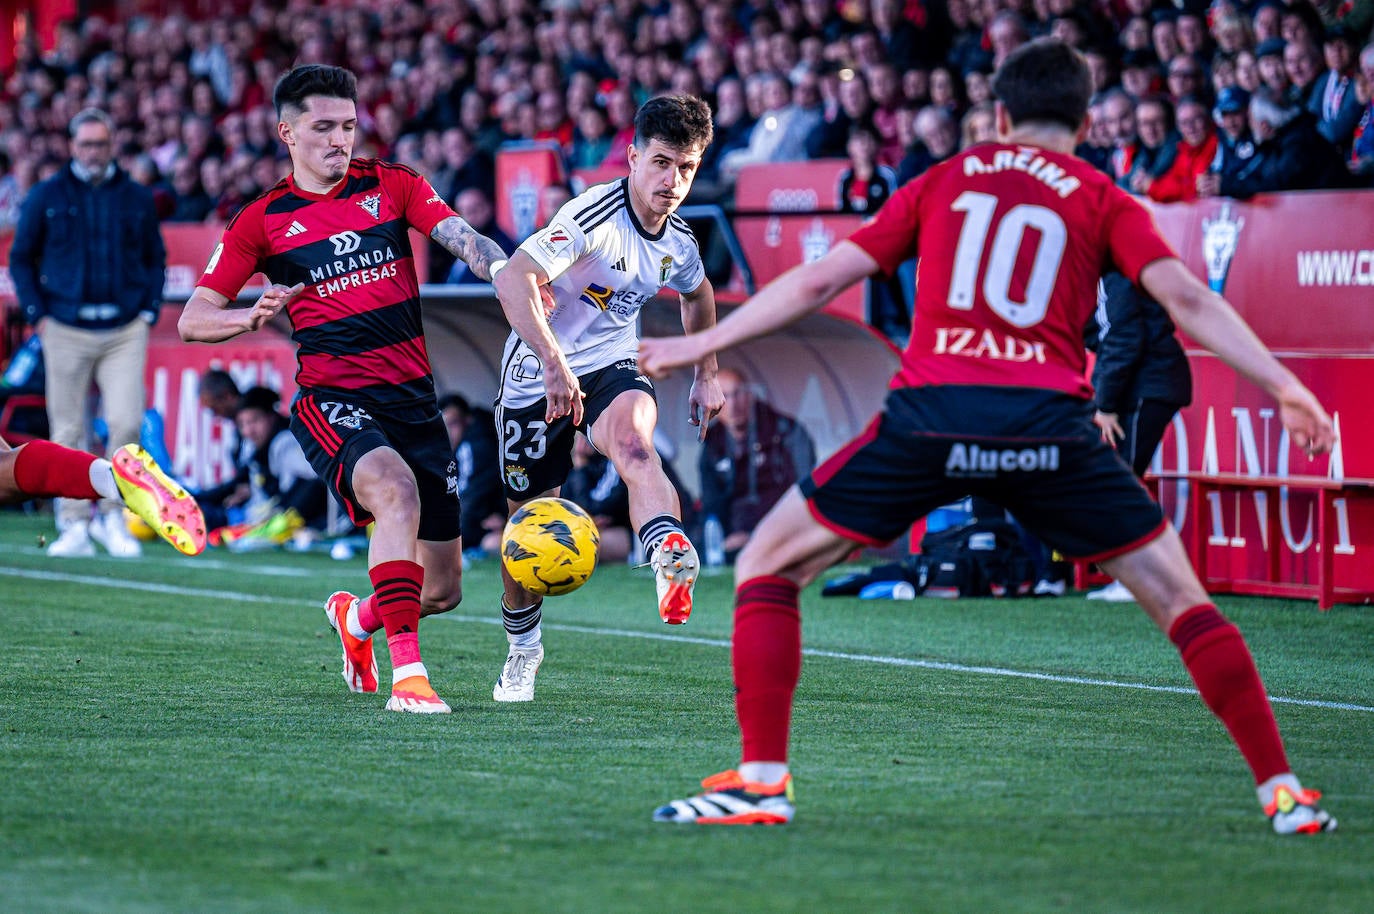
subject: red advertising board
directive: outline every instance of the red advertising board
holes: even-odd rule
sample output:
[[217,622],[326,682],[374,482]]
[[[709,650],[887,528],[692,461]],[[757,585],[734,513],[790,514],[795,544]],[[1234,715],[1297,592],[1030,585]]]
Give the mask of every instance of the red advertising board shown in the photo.
[[549,186],[564,183],[566,179],[561,155],[555,143],[532,143],[504,145],[496,154],[495,183],[497,188],[496,219],[502,230],[517,241],[525,239],[554,214],[542,212],[540,191]]
[[[1158,470],[1288,476],[1326,476],[1337,479],[1374,478],[1374,426],[1369,421],[1368,389],[1374,389],[1374,219],[1374,193],[1300,193],[1258,197],[1251,201],[1207,200],[1191,205],[1154,206],[1157,222],[1192,270],[1229,299],[1288,367],[1318,395],[1337,423],[1341,439],[1332,455],[1311,460],[1290,444],[1277,417],[1275,403],[1208,353],[1189,345],[1195,385],[1194,404],[1180,414],[1155,459]],[[1282,581],[1309,583],[1316,581],[1315,508],[1313,495],[1281,490],[1275,493],[1215,494],[1203,512],[1209,572],[1224,577],[1261,580],[1272,551],[1277,550]],[[1333,560],[1336,583],[1362,589],[1374,588],[1374,511],[1367,500],[1338,500]],[[1165,507],[1187,538],[1198,534],[1188,522],[1189,485],[1175,482],[1166,487]],[[1279,537],[1270,543],[1262,529],[1266,511],[1278,511]]]

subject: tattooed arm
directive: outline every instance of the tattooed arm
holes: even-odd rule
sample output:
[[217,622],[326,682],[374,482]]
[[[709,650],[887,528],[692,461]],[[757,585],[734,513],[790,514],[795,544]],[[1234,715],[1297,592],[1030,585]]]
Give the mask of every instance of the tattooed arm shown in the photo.
[[475,231],[465,220],[455,215],[444,219],[430,232],[432,238],[465,264],[480,280],[491,281],[491,264],[508,259],[508,255],[491,239]]

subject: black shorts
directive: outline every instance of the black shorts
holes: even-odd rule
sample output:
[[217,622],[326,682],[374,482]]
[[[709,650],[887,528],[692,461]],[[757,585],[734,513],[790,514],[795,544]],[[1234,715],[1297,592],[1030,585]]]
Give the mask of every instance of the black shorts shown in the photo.
[[390,447],[398,453],[413,472],[417,485],[421,510],[418,539],[440,542],[456,539],[460,533],[460,506],[457,490],[457,466],[442,416],[433,405],[406,408],[386,407],[384,411],[372,403],[361,409],[333,393],[304,388],[292,406],[291,430],[318,476],[325,482],[356,525],[363,526],[374,520],[372,514],[357,503],[351,483],[355,465],[366,453],[381,447]]
[[813,515],[830,529],[858,542],[876,545],[891,542],[930,511],[970,494],[988,499],[1001,506],[1041,541],[1071,558],[1104,559],[1126,552],[1156,537],[1166,524],[1159,506],[1092,423],[1092,404],[1055,391],[977,386],[938,386],[891,390],[882,411],[869,427],[800,483]]
[[580,388],[585,393],[583,422],[575,427],[570,416],[560,417],[550,424],[545,421],[547,404],[544,398],[526,407],[513,409],[498,403],[496,413],[497,433],[501,451],[503,484],[507,498],[517,502],[530,499],[562,485],[572,467],[572,450],[576,431],[586,431],[620,394],[629,390],[640,390],[657,399],[652,382],[640,372],[635,359],[627,359],[578,377]]

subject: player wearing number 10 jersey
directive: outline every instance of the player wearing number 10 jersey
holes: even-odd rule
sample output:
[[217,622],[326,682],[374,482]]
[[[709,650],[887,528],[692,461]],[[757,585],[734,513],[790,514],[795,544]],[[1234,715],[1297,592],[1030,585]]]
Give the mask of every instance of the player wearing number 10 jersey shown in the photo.
[[[461,599],[461,546],[455,462],[435,395],[420,313],[419,287],[409,240],[410,227],[436,239],[486,281],[506,257],[494,242],[476,233],[410,168],[351,156],[357,122],[355,75],[338,67],[303,65],[281,77],[274,92],[279,135],[290,151],[292,174],[249,205],[229,223],[178,323],[183,339],[218,342],[258,328],[286,308],[298,347],[300,396],[293,405],[292,429],[314,468],[359,525],[376,519],[369,550],[369,572],[375,592],[361,600],[341,591],[326,600],[325,611],[343,646],[343,676],[352,692],[378,691],[371,633],[385,629],[394,675],[388,710],[446,714],[450,707],[434,693],[420,657],[418,630],[420,616],[450,610]],[[250,310],[228,307],[243,285],[260,270],[272,283]]]
[[801,670],[799,590],[858,545],[890,542],[931,509],[970,493],[1005,506],[1038,537],[1069,556],[1094,559],[1130,589],[1152,620],[1174,641],[1207,706],[1221,719],[1252,770],[1262,807],[1279,833],[1330,831],[1336,824],[1292,774],[1264,687],[1240,632],[1217,612],[1196,578],[1175,533],[1143,487],[1093,426],[1082,334],[1102,271],[1116,268],[1160,301],[1185,331],[1275,398],[1293,442],[1311,454],[1333,444],[1332,422],[1312,394],[1273,358],[1229,305],[1189,273],[1157,231],[1147,211],[1071,153],[1083,131],[1091,81],[1083,59],[1065,43],[1049,38],[1011,53],[994,79],[1000,143],[968,149],[899,190],[874,219],[821,259],[783,275],[714,328],[678,340],[643,340],[639,366],[651,375],[785,326],[859,280],[919,258],[913,333],[883,410],[868,429],[789,492],[765,518],[738,559],[733,664],[743,747],[740,768],[705,780],[706,793],[657,809],[658,821],[730,824],[785,823],[794,815],[787,753],[792,696]]

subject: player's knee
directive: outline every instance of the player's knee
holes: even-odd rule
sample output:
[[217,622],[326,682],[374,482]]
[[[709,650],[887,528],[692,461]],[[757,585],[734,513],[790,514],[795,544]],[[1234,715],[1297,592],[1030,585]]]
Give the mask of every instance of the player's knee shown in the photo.
[[425,616],[443,613],[452,610],[458,606],[462,598],[462,592],[461,581],[452,581],[432,590],[427,588],[422,592],[421,601],[421,615]]
[[393,476],[378,480],[368,487],[366,494],[369,502],[366,506],[374,515],[394,518],[419,519],[420,505],[418,489],[413,479]]
[[634,478],[642,474],[654,471],[660,467],[660,462],[657,454],[651,444],[637,435],[633,435],[621,441],[616,449],[615,460],[617,470],[623,478]]

